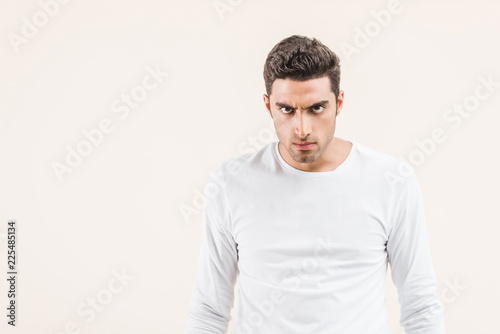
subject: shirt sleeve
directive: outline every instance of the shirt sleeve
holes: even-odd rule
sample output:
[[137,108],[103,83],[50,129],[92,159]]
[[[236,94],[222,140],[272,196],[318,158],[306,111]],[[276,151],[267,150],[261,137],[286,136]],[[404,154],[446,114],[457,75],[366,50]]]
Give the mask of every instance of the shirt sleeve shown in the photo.
[[223,210],[224,198],[221,188],[211,199],[206,191],[205,196],[208,199],[203,209],[202,230],[202,240],[198,270],[194,292],[191,300],[187,317],[187,325],[185,334],[225,334],[231,317],[230,312],[234,304],[234,288],[238,271],[237,263],[238,259],[237,246],[224,221],[227,217]]
[[445,334],[445,329],[443,313],[443,309],[437,289],[425,224],[425,216],[422,196],[415,172],[413,170],[410,175],[403,180],[403,187],[399,196],[393,221],[387,243],[388,260],[391,266],[391,273],[392,279],[398,290],[398,300],[401,307],[400,323],[404,328],[406,334]]

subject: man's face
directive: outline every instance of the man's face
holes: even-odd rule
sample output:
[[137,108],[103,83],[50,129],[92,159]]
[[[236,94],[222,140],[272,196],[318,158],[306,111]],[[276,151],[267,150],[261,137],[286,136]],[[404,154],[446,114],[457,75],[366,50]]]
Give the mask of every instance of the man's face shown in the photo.
[[[277,137],[288,153],[283,158],[291,165],[305,170],[319,168],[333,160],[333,147],[328,148],[334,137],[336,118],[342,107],[343,101],[343,91],[340,92],[336,103],[335,95],[332,91],[329,77],[325,77],[303,81],[295,81],[288,79],[277,79],[273,82],[271,96],[264,94],[263,98],[267,108],[273,120],[276,131]],[[307,146],[300,146],[296,144],[313,143]],[[320,159],[321,154],[326,150],[327,154]],[[294,161],[287,161],[291,157]],[[312,164],[307,166],[303,164]]]

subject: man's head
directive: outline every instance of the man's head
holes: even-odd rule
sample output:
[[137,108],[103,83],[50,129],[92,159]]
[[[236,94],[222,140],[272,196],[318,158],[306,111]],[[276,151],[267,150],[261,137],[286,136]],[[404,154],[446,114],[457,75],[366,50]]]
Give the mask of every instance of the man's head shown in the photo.
[[[342,108],[344,96],[343,91],[339,90],[340,76],[340,60],[331,50],[316,39],[303,36],[294,35],[280,41],[271,51],[266,60],[264,68],[264,77],[267,93],[263,97],[267,108],[273,120],[278,138],[296,163],[311,163],[317,160],[330,143],[334,137],[336,117]],[[313,142],[312,147],[299,147],[294,144],[303,142]],[[332,153],[333,147],[328,151]],[[325,160],[331,160],[330,156]]]

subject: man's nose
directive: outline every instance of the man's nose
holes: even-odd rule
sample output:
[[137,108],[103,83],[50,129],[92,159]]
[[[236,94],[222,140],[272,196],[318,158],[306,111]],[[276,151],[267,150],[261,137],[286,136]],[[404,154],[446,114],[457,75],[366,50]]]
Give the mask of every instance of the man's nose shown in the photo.
[[303,112],[297,112],[294,116],[294,121],[296,122],[295,127],[295,134],[301,138],[303,138],[310,134],[311,130],[311,121],[309,116],[304,114]]

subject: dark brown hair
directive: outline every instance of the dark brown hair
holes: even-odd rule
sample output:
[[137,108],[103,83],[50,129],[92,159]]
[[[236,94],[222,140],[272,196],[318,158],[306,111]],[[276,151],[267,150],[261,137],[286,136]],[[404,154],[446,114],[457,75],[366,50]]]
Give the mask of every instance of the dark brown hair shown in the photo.
[[270,96],[273,82],[277,79],[289,79],[297,81],[304,81],[328,76],[331,83],[331,88],[337,98],[339,93],[340,75],[340,60],[338,56],[326,46],[317,39],[299,35],[293,35],[282,40],[277,44],[273,48],[268,55],[264,67],[263,73],[267,95]]

